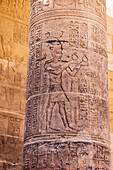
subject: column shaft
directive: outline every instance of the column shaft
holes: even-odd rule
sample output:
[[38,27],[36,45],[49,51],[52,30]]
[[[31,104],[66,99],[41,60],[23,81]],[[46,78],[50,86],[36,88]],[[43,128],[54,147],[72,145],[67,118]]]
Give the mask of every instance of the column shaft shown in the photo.
[[103,169],[110,170],[110,164],[109,133],[109,122],[108,99],[107,68],[106,37],[106,9],[104,0],[32,0],[31,3],[30,38],[29,53],[28,74],[26,110],[25,129],[24,156],[24,170],[33,169],[64,169],[68,170],[83,169]]

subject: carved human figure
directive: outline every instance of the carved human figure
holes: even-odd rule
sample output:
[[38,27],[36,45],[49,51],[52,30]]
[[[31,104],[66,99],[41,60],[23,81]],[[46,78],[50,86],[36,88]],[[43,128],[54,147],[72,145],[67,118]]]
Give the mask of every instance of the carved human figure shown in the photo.
[[[86,65],[87,62],[85,61],[84,57],[83,57],[81,62],[77,62],[77,58],[73,54],[71,58],[68,62],[62,60],[62,53],[63,49],[62,44],[60,41],[54,41],[54,42],[50,44],[50,49],[52,57],[52,59],[46,61],[45,64],[45,71],[49,73],[49,96],[48,103],[46,111],[47,117],[46,119],[47,123],[47,129],[50,128],[58,131],[61,129],[55,129],[52,127],[52,123],[51,123],[54,110],[55,106],[58,105],[59,109],[59,113],[62,120],[64,126],[66,130],[73,129],[73,127],[71,127],[68,120],[68,116],[66,110],[66,102],[70,102],[70,101],[62,85],[62,74],[65,69],[71,76],[75,76],[82,66]],[[85,64],[82,63],[85,62]]]
[[62,120],[63,124],[65,128],[68,128],[69,125],[68,125],[66,109],[65,108],[65,102],[68,101],[69,103],[69,100],[62,86],[62,74],[63,70],[65,70],[69,65],[70,64],[74,62],[72,60],[66,63],[62,61],[62,46],[61,42],[57,42],[57,41],[50,45],[50,47],[52,58],[51,60],[47,60],[45,63],[45,71],[49,73],[49,96],[48,103],[46,111],[47,117],[46,122],[47,120],[47,128],[50,128],[54,130],[60,130],[58,129],[53,129],[52,126],[51,122],[52,120],[53,111],[56,105],[57,104],[59,108],[59,113]]
[[[85,55],[87,54],[81,54],[83,55],[81,60],[79,62],[79,55],[76,51],[73,55],[72,53],[71,59],[75,62],[73,64],[69,64],[69,65],[66,69],[67,72],[71,78],[70,79],[68,86],[68,91],[71,92],[73,91],[73,87],[76,82],[75,83],[74,78],[78,73],[81,69],[83,67],[87,67],[89,65],[87,56]],[[71,128],[76,129],[77,127],[77,121],[75,117],[76,117],[75,112],[75,107],[76,107],[74,102],[71,102],[71,113],[72,121],[70,123],[70,127],[73,127]]]
[[82,59],[79,63],[78,61],[78,57],[77,53],[74,53],[71,57],[72,60],[74,61],[73,64],[69,64],[69,65],[66,69],[66,70],[70,76],[75,77],[77,73],[78,73],[81,68],[81,67],[86,66],[88,66],[88,59],[86,55],[84,53]]

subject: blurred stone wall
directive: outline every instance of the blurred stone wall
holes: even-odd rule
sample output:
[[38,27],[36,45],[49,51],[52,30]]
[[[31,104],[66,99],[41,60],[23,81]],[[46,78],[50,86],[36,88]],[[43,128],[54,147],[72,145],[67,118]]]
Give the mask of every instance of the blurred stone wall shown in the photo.
[[0,170],[5,170],[9,169],[14,170],[18,170],[22,169],[23,146],[24,126],[25,105],[26,89],[27,62],[28,56],[28,36],[29,24],[30,4],[30,0],[0,0]]
[[109,96],[110,112],[110,124],[111,140],[111,162],[112,170],[113,170],[113,18],[112,18],[108,16],[107,19],[107,38],[108,54],[108,78],[109,92]]
[[[23,147],[24,125],[25,105],[26,89],[27,66],[28,54],[28,38],[29,24],[30,4],[30,0],[0,0],[0,170],[21,170],[22,168]],[[108,56],[109,60],[108,67],[109,88],[110,110],[110,114],[111,146],[111,151],[112,153],[111,158],[112,170],[113,170],[113,18],[108,17],[107,22],[108,33],[107,37],[108,43]]]

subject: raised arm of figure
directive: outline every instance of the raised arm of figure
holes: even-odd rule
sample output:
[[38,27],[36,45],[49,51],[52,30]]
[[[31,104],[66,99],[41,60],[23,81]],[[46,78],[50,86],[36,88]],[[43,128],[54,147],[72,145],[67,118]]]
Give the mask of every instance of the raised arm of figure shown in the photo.
[[71,70],[70,67],[66,68],[66,70],[70,76],[74,77],[79,71],[82,66],[81,62],[75,66],[74,70]]
[[67,62],[60,62],[59,67],[58,64],[56,68],[54,65],[53,67],[52,62],[47,61],[44,66],[46,71],[53,74],[58,75],[62,73],[69,65],[73,63],[73,61],[71,60]]

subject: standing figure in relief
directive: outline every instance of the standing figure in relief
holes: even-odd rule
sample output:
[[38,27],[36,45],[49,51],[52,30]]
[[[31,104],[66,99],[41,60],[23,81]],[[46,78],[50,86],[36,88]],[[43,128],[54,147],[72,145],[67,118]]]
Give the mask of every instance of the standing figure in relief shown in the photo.
[[[66,130],[73,129],[70,125],[68,121],[68,117],[66,109],[66,102],[70,102],[68,97],[62,86],[62,73],[65,69],[70,75],[75,76],[79,69],[84,65],[82,61],[78,63],[72,58],[68,61],[63,61],[62,58],[62,52],[63,50],[62,45],[60,41],[58,41],[56,40],[51,43],[50,44],[50,49],[52,57],[52,59],[46,61],[44,67],[45,67],[45,71],[48,72],[49,76],[49,91],[48,89],[49,95],[48,104],[46,110],[46,117],[47,129],[49,128],[53,130],[60,131],[60,129],[58,128],[56,129],[52,127],[52,120],[54,109],[56,105],[57,104],[59,108],[59,113],[63,124]],[[75,67],[75,69],[71,70],[70,67],[72,65],[76,66]]]
[[50,47],[52,58],[51,60],[47,60],[45,63],[45,71],[49,73],[49,96],[48,103],[46,111],[47,117],[46,122],[47,120],[47,128],[50,128],[54,130],[59,130],[53,128],[51,123],[53,114],[53,111],[57,103],[59,107],[59,113],[63,123],[64,127],[67,129],[69,126],[67,118],[67,115],[65,107],[65,102],[68,101],[69,103],[69,100],[66,94],[63,89],[62,84],[62,74],[63,70],[65,70],[69,65],[70,64],[74,62],[72,60],[68,62],[63,62],[62,59],[62,45],[60,41],[56,41],[51,44]]

